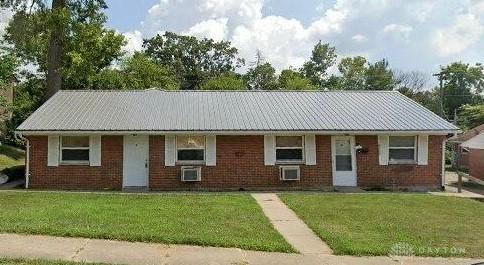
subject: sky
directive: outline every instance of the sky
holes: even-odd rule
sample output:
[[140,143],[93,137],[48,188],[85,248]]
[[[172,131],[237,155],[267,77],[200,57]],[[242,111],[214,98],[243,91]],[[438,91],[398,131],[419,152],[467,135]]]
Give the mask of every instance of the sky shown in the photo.
[[[178,33],[229,41],[239,49],[239,55],[250,62],[254,58],[257,48],[261,51],[265,59],[279,70],[289,67],[300,67],[309,57],[313,46],[320,40],[336,47],[339,58],[360,55],[367,57],[371,62],[384,58],[388,59],[392,68],[403,71],[415,70],[425,72],[429,76],[439,70],[439,66],[455,61],[461,61],[471,63],[484,62],[484,0],[276,0],[108,0],[108,25],[126,36],[128,42],[125,48],[127,52],[140,51],[143,38],[148,38],[165,31],[173,31]],[[0,34],[5,16],[0,13]]]

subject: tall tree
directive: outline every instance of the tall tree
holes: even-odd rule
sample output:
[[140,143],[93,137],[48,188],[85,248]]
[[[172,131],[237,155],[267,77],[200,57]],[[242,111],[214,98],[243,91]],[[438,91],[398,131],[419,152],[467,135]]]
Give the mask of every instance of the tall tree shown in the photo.
[[366,71],[366,90],[392,90],[396,87],[396,83],[393,72],[389,67],[388,61],[385,59],[380,60],[382,61],[378,61],[372,64],[368,64],[368,68]]
[[45,74],[47,87],[45,95],[47,99],[60,88],[79,89],[90,88],[92,76],[110,65],[112,61],[118,59],[123,54],[121,49],[124,44],[124,37],[113,30],[104,28],[107,19],[103,11],[107,7],[104,0],[53,0],[51,8],[47,8],[44,0],[3,0],[0,5],[13,8],[16,12],[7,28],[5,38],[7,42],[13,45],[16,53],[23,59],[25,63],[37,65],[40,72]]
[[428,77],[425,73],[416,71],[405,72],[401,71],[396,73],[395,81],[396,83],[396,90],[408,97],[412,99],[435,113],[439,113],[439,104],[438,91],[434,89],[430,90],[426,89],[426,85],[428,81]]
[[300,73],[291,69],[284,69],[286,70],[282,70],[278,80],[279,86],[280,89],[289,90],[313,90],[318,89],[318,87],[312,84],[310,80],[306,78]]
[[325,86],[327,81],[328,75],[328,69],[333,66],[336,62],[337,55],[336,54],[336,49],[327,43],[323,44],[320,40],[314,47],[309,61],[305,62],[301,70],[306,78],[310,79],[313,84],[321,88]]
[[366,85],[367,70],[368,70],[366,57],[359,56],[354,57],[347,57],[342,59],[338,65],[338,69],[341,74],[340,80],[338,85],[338,89],[347,90],[358,90],[365,89]]
[[444,111],[448,118],[452,119],[455,112],[462,106],[468,104],[474,104],[478,103],[482,104],[483,98],[482,93],[484,89],[484,66],[478,63],[473,66],[460,62],[455,62],[441,68],[441,75],[443,79],[443,96],[444,100],[443,103]]
[[258,66],[249,69],[245,76],[246,81],[247,79],[248,88],[252,90],[273,90],[277,89],[277,78],[275,74],[275,70],[273,66],[269,63],[265,63]]
[[171,32],[167,32],[163,35],[158,35],[150,39],[144,41],[145,53],[162,64],[174,67],[181,84],[181,89],[199,89],[204,80],[210,77],[217,76],[226,72],[231,72],[244,64],[244,60],[238,57],[238,50],[231,46],[230,42],[224,41],[216,42],[211,39],[200,39],[190,36],[182,36]]

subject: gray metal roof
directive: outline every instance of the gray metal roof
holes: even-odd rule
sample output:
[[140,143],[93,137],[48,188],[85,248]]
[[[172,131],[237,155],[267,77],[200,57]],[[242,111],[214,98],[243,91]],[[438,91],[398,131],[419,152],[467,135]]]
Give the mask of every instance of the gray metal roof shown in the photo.
[[399,93],[391,91],[384,92],[378,91],[275,91],[271,92],[251,91],[165,91],[151,90],[138,91],[60,91],[37,110],[23,123],[16,129],[21,132],[26,131],[453,131],[457,128],[425,108]]

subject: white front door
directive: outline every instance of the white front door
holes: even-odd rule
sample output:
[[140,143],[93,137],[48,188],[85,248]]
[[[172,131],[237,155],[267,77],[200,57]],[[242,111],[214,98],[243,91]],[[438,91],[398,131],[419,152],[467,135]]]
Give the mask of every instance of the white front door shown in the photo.
[[124,136],[123,159],[123,187],[147,187],[148,183],[149,165],[148,166],[149,158],[149,137],[145,135],[132,136]]
[[355,141],[353,136],[332,136],[332,156],[333,178],[333,186],[357,186],[356,160],[355,149]]

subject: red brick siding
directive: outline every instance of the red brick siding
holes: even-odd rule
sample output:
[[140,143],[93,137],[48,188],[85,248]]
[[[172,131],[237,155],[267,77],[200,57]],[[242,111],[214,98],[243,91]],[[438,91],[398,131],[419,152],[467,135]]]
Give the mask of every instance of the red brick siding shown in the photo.
[[180,182],[180,165],[169,167],[164,167],[164,136],[150,136],[150,189],[157,190],[190,189],[263,189],[277,188],[282,189],[319,189],[332,186],[331,169],[330,136],[316,136],[317,152],[316,158],[318,165],[312,166],[301,165],[301,181],[280,181],[279,176],[279,166],[264,166],[264,141],[263,136],[217,136],[216,142],[217,162],[215,167],[202,166],[202,182]]
[[471,149],[469,153],[469,174],[474,177],[479,179],[484,180],[484,150],[478,149]]
[[115,189],[119,190],[122,188],[123,156],[123,136],[102,136],[101,152],[102,152],[101,166],[97,167],[93,167],[86,165],[60,165],[56,167],[47,167],[48,141],[48,136],[28,136],[30,147],[30,175],[29,188],[36,188],[61,189]]
[[394,186],[399,187],[431,187],[436,188],[441,186],[442,156],[442,143],[445,139],[445,136],[429,136],[428,151],[428,166],[412,165],[393,165],[383,166],[379,165],[378,144],[378,136],[356,136],[356,143],[368,148],[368,153],[357,153],[358,186],[365,187],[383,186],[388,187]]
[[[187,183],[180,181],[180,165],[169,167],[164,167],[164,136],[150,136],[150,168],[149,185],[151,190],[185,190],[208,189],[215,190],[244,188],[244,189],[327,189],[332,186],[331,136],[316,136],[317,165],[313,166],[301,165],[301,181],[280,181],[279,176],[279,166],[264,166],[264,141],[263,136],[248,136],[217,136],[217,165],[213,167],[202,166],[202,181]],[[48,141],[46,136],[31,136],[30,141],[30,188],[66,189],[122,189],[123,155],[123,136],[102,136],[102,166],[98,167],[63,165],[52,167],[47,167],[47,149]],[[358,186],[414,186],[437,187],[441,186],[441,152],[443,136],[429,136],[429,166],[406,165],[380,166],[378,162],[378,153],[377,136],[356,136],[356,143],[360,144],[368,149],[368,153],[357,154]]]

